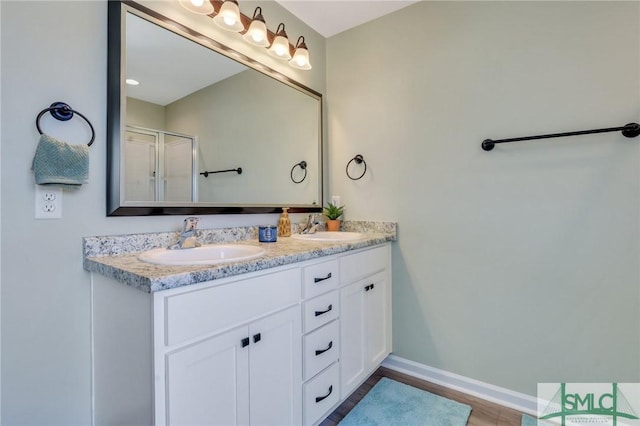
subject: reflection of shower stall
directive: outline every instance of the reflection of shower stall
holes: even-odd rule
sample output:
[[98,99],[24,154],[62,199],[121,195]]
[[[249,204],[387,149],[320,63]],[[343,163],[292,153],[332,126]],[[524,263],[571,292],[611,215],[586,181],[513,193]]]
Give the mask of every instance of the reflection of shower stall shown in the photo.
[[124,156],[124,200],[129,202],[148,201],[197,201],[197,184],[196,163],[197,139],[193,136],[127,125],[125,135]]

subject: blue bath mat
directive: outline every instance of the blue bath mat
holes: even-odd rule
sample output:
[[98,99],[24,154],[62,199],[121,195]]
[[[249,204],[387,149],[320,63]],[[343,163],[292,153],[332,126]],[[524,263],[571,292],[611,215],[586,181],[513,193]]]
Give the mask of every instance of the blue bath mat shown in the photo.
[[348,414],[338,425],[344,426],[367,425],[394,426],[462,426],[466,425],[471,411],[471,407],[383,377]]
[[546,421],[539,420],[533,417],[523,413],[521,422],[521,426],[540,426],[547,425],[552,426],[553,424]]

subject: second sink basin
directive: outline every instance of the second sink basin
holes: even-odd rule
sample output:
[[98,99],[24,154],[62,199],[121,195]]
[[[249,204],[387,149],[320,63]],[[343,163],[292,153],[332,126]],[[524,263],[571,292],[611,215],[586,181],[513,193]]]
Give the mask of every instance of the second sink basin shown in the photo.
[[292,234],[290,238],[313,241],[320,241],[333,242],[348,241],[357,240],[362,238],[366,235],[358,232],[337,232],[331,231],[321,232],[323,231],[310,234]]
[[199,265],[214,264],[247,260],[261,256],[266,252],[263,248],[256,246],[240,244],[216,244],[214,245],[205,245],[200,247],[185,249],[179,249],[171,250],[164,248],[155,249],[144,252],[138,255],[138,259],[145,262],[162,265]]

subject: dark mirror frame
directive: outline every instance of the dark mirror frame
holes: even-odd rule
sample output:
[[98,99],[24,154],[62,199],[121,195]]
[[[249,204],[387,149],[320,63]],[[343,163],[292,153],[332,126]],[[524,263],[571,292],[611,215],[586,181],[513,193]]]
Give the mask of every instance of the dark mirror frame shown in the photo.
[[193,203],[189,205],[174,205],[170,203],[142,206],[121,206],[120,177],[122,121],[121,110],[123,88],[122,74],[124,70],[122,62],[123,24],[123,4],[162,22],[190,36],[192,41],[205,40],[209,44],[199,43],[208,48],[215,47],[214,51],[246,65],[253,69],[318,98],[320,111],[319,118],[319,157],[320,161],[319,180],[320,204],[306,207],[295,206],[290,208],[290,213],[307,212],[318,212],[322,210],[324,192],[323,185],[323,114],[322,98],[321,94],[258,62],[163,15],[132,1],[108,1],[108,10],[107,129],[107,216],[185,215],[222,214],[251,214],[280,213],[283,207],[290,207],[282,204],[264,205],[234,205],[230,206],[210,205],[206,203]]

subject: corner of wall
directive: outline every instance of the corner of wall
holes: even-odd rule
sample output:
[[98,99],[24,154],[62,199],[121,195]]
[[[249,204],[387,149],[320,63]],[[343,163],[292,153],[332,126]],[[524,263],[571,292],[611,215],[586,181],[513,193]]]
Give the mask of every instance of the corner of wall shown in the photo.
[[[2,247],[0,244],[0,425],[2,422],[2,367],[1,369],[2,361],[2,320],[1,322],[2,314],[1,310],[2,278]],[[2,149],[2,124],[3,120],[1,119],[2,115],[2,102],[0,102],[0,153]],[[1,242],[2,230],[2,198],[0,195],[0,240]],[[0,1],[0,23],[2,16],[2,4]],[[2,99],[2,84],[0,84],[0,99]],[[0,71],[2,68],[2,64],[1,53],[0,56]],[[1,163],[0,166],[0,189],[2,184],[1,181]],[[0,31],[0,47],[2,43],[2,37]],[[1,70],[0,75],[1,77]]]

